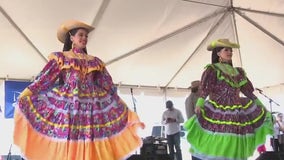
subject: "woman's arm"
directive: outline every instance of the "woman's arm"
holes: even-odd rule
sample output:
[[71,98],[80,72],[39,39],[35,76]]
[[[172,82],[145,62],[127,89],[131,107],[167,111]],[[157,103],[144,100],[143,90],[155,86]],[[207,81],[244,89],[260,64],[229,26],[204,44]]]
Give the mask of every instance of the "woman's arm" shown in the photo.
[[195,109],[195,113],[199,114],[200,112],[200,108],[203,108],[204,106],[205,100],[208,95],[212,92],[214,84],[216,83],[217,79],[216,70],[215,70],[213,65],[208,65],[203,73],[201,78],[201,82],[199,88],[200,92],[199,93],[199,98],[197,100]]
[[111,75],[109,73],[105,67],[103,67],[100,71],[96,71],[94,75],[94,83],[102,87],[104,90],[113,94],[114,93],[116,93],[116,87],[113,83]]
[[245,71],[241,68],[238,68],[238,71],[241,72],[239,73],[243,75],[244,79],[248,80],[247,81],[247,83],[246,83],[242,86],[240,87],[240,91],[247,97],[252,100],[256,102],[255,103],[259,106],[263,106],[264,107],[263,103],[259,100],[255,94],[253,93],[255,89],[254,89],[253,85],[249,79],[246,75]]
[[21,93],[20,98],[27,96],[31,96],[33,94],[39,93],[43,91],[46,91],[50,86],[54,84],[57,79],[60,72],[60,68],[56,60],[50,60],[45,66],[42,70],[37,76],[33,83],[31,84]]

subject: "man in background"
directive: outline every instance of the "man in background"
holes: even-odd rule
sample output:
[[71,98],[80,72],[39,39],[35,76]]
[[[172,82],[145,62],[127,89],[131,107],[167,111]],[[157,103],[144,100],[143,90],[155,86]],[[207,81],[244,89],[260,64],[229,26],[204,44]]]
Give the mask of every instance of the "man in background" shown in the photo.
[[194,108],[195,110],[195,105],[198,98],[198,96],[200,81],[198,80],[191,82],[191,91],[190,95],[186,98],[185,105],[185,107],[187,119],[191,118],[195,113]]
[[165,132],[167,136],[167,140],[169,148],[170,156],[172,160],[174,160],[175,154],[175,150],[176,152],[176,160],[182,160],[182,155],[180,145],[180,123],[183,123],[184,121],[181,111],[175,108],[174,107],[173,102],[169,100],[169,101],[166,102],[166,106],[167,110],[165,111],[164,112],[162,116],[162,124],[165,125]]
[[276,120],[274,122],[274,135],[272,141],[272,146],[274,151],[277,152],[284,152],[284,126],[283,115],[282,113],[278,113],[276,117]]
[[[185,108],[187,119],[190,119],[195,113],[195,106],[198,98],[200,82],[199,80],[195,80],[197,81],[192,81],[191,84],[190,89],[191,87],[191,92],[189,96],[186,99],[185,104]],[[201,160],[197,158],[193,156],[191,156],[192,160]]]

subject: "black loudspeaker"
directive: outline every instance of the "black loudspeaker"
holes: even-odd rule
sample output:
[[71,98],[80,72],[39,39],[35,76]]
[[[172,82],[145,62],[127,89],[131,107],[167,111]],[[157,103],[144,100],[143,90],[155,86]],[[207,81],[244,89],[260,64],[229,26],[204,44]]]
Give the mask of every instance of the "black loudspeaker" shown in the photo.
[[143,144],[143,145],[140,150],[141,155],[145,156],[160,155],[166,155],[167,153],[167,144],[160,143],[162,144]]
[[284,160],[284,152],[279,152],[268,151],[268,152],[263,153],[255,160]]
[[155,160],[172,160],[170,156],[167,154],[162,154],[160,155],[156,155],[157,159]]
[[141,155],[133,155],[126,160],[144,160],[143,156]]
[[[22,160],[21,156],[19,155],[11,155],[8,157],[7,155],[3,155],[2,158],[2,160]],[[1,159],[1,158],[0,157],[0,159]]]
[[126,160],[172,160],[168,154],[163,154],[165,155],[160,154],[162,155],[133,155]]

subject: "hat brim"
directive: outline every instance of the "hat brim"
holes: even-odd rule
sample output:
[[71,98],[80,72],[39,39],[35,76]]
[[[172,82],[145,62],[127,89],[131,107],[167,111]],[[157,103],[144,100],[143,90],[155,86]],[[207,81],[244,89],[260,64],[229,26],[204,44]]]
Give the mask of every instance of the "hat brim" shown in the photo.
[[228,43],[224,43],[220,41],[216,41],[212,42],[209,46],[208,44],[207,49],[209,51],[212,51],[214,48],[221,47],[235,48],[239,48],[240,47],[239,44],[230,42]]
[[60,42],[65,43],[65,37],[68,32],[73,29],[78,28],[83,28],[87,30],[88,32],[92,32],[90,31],[94,30],[94,27],[91,26],[79,21],[71,20],[72,21],[68,21],[64,23],[58,28],[57,33],[57,37]]
[[195,88],[199,87],[199,85],[191,85],[190,88]]
[[190,88],[196,88],[200,86],[200,81],[198,79],[197,81],[193,81],[191,84]]

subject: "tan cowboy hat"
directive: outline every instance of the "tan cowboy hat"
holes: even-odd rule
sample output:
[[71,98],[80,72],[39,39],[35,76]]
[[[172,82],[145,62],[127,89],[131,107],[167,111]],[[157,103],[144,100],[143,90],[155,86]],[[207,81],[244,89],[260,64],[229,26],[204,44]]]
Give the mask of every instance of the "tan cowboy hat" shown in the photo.
[[237,48],[241,47],[239,45],[239,44],[231,42],[227,39],[220,39],[213,41],[208,45],[207,49],[208,51],[212,51],[214,48],[221,47]]
[[65,37],[68,32],[73,29],[78,28],[84,28],[90,32],[95,28],[91,26],[79,21],[75,20],[70,20],[65,22],[58,28],[57,33],[57,37],[60,42],[64,43],[65,41]]
[[191,86],[189,87],[194,88],[199,87],[200,83],[200,81],[198,80],[194,81],[192,81],[191,84]]

